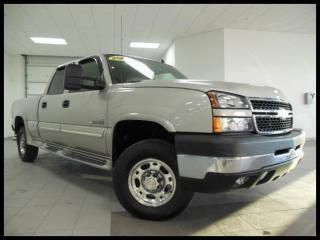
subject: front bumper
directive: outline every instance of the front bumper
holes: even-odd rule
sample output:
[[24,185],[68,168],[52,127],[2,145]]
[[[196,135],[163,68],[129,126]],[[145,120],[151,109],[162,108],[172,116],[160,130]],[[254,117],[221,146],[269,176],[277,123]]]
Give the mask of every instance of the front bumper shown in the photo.
[[[303,156],[303,146],[305,142],[305,132],[300,129],[296,129],[286,135],[266,136],[254,134],[242,135],[237,135],[177,134],[175,138],[179,172],[184,187],[200,192],[216,192],[229,190],[233,188],[251,187],[256,185],[274,180],[284,175],[296,167],[296,166]],[[245,180],[241,184],[237,184],[239,177]]]

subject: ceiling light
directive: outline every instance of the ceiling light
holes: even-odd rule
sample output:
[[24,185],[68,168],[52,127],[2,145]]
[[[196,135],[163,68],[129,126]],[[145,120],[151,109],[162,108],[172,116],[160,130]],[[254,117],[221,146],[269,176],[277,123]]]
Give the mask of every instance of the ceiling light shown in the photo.
[[36,37],[30,37],[31,40],[36,43],[41,44],[58,44],[62,45],[61,44],[65,45],[68,43],[64,40],[66,39],[58,38],[52,38]]
[[130,45],[130,47],[135,48],[158,48],[160,44],[158,43],[153,43],[137,42],[131,42]]

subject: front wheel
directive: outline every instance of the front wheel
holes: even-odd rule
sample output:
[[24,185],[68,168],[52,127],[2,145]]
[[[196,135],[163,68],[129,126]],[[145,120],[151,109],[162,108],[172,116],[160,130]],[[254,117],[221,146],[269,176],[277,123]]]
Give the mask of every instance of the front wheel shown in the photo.
[[192,198],[193,193],[182,189],[180,184],[175,151],[173,145],[164,141],[156,139],[148,139],[136,143],[129,147],[122,153],[117,161],[113,174],[113,179],[115,192],[118,199],[125,209],[135,216],[146,219],[155,220],[165,220],[174,217],[183,211],[188,205]]

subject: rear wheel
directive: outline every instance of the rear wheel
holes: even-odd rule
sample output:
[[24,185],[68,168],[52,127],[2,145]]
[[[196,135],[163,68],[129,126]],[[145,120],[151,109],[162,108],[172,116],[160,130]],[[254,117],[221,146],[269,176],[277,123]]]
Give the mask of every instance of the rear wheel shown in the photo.
[[182,189],[179,178],[175,151],[173,145],[164,141],[156,139],[148,139],[136,143],[129,147],[122,153],[117,161],[113,174],[114,187],[117,198],[127,211],[136,216],[141,218],[153,220],[163,220],[171,218],[182,212],[187,206],[192,198],[193,193]]
[[27,144],[27,141],[24,127],[21,127],[18,132],[17,138],[17,142],[19,155],[21,160],[25,162],[32,162],[37,158],[38,152],[38,147],[37,147],[30,145]]

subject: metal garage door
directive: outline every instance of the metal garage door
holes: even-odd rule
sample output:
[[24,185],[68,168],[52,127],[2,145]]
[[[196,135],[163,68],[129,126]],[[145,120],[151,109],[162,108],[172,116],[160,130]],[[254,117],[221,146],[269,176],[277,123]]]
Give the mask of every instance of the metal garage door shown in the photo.
[[33,96],[42,95],[49,79],[55,70],[57,66],[64,63],[80,57],[66,57],[44,56],[37,56],[27,55],[26,58],[26,96]]

